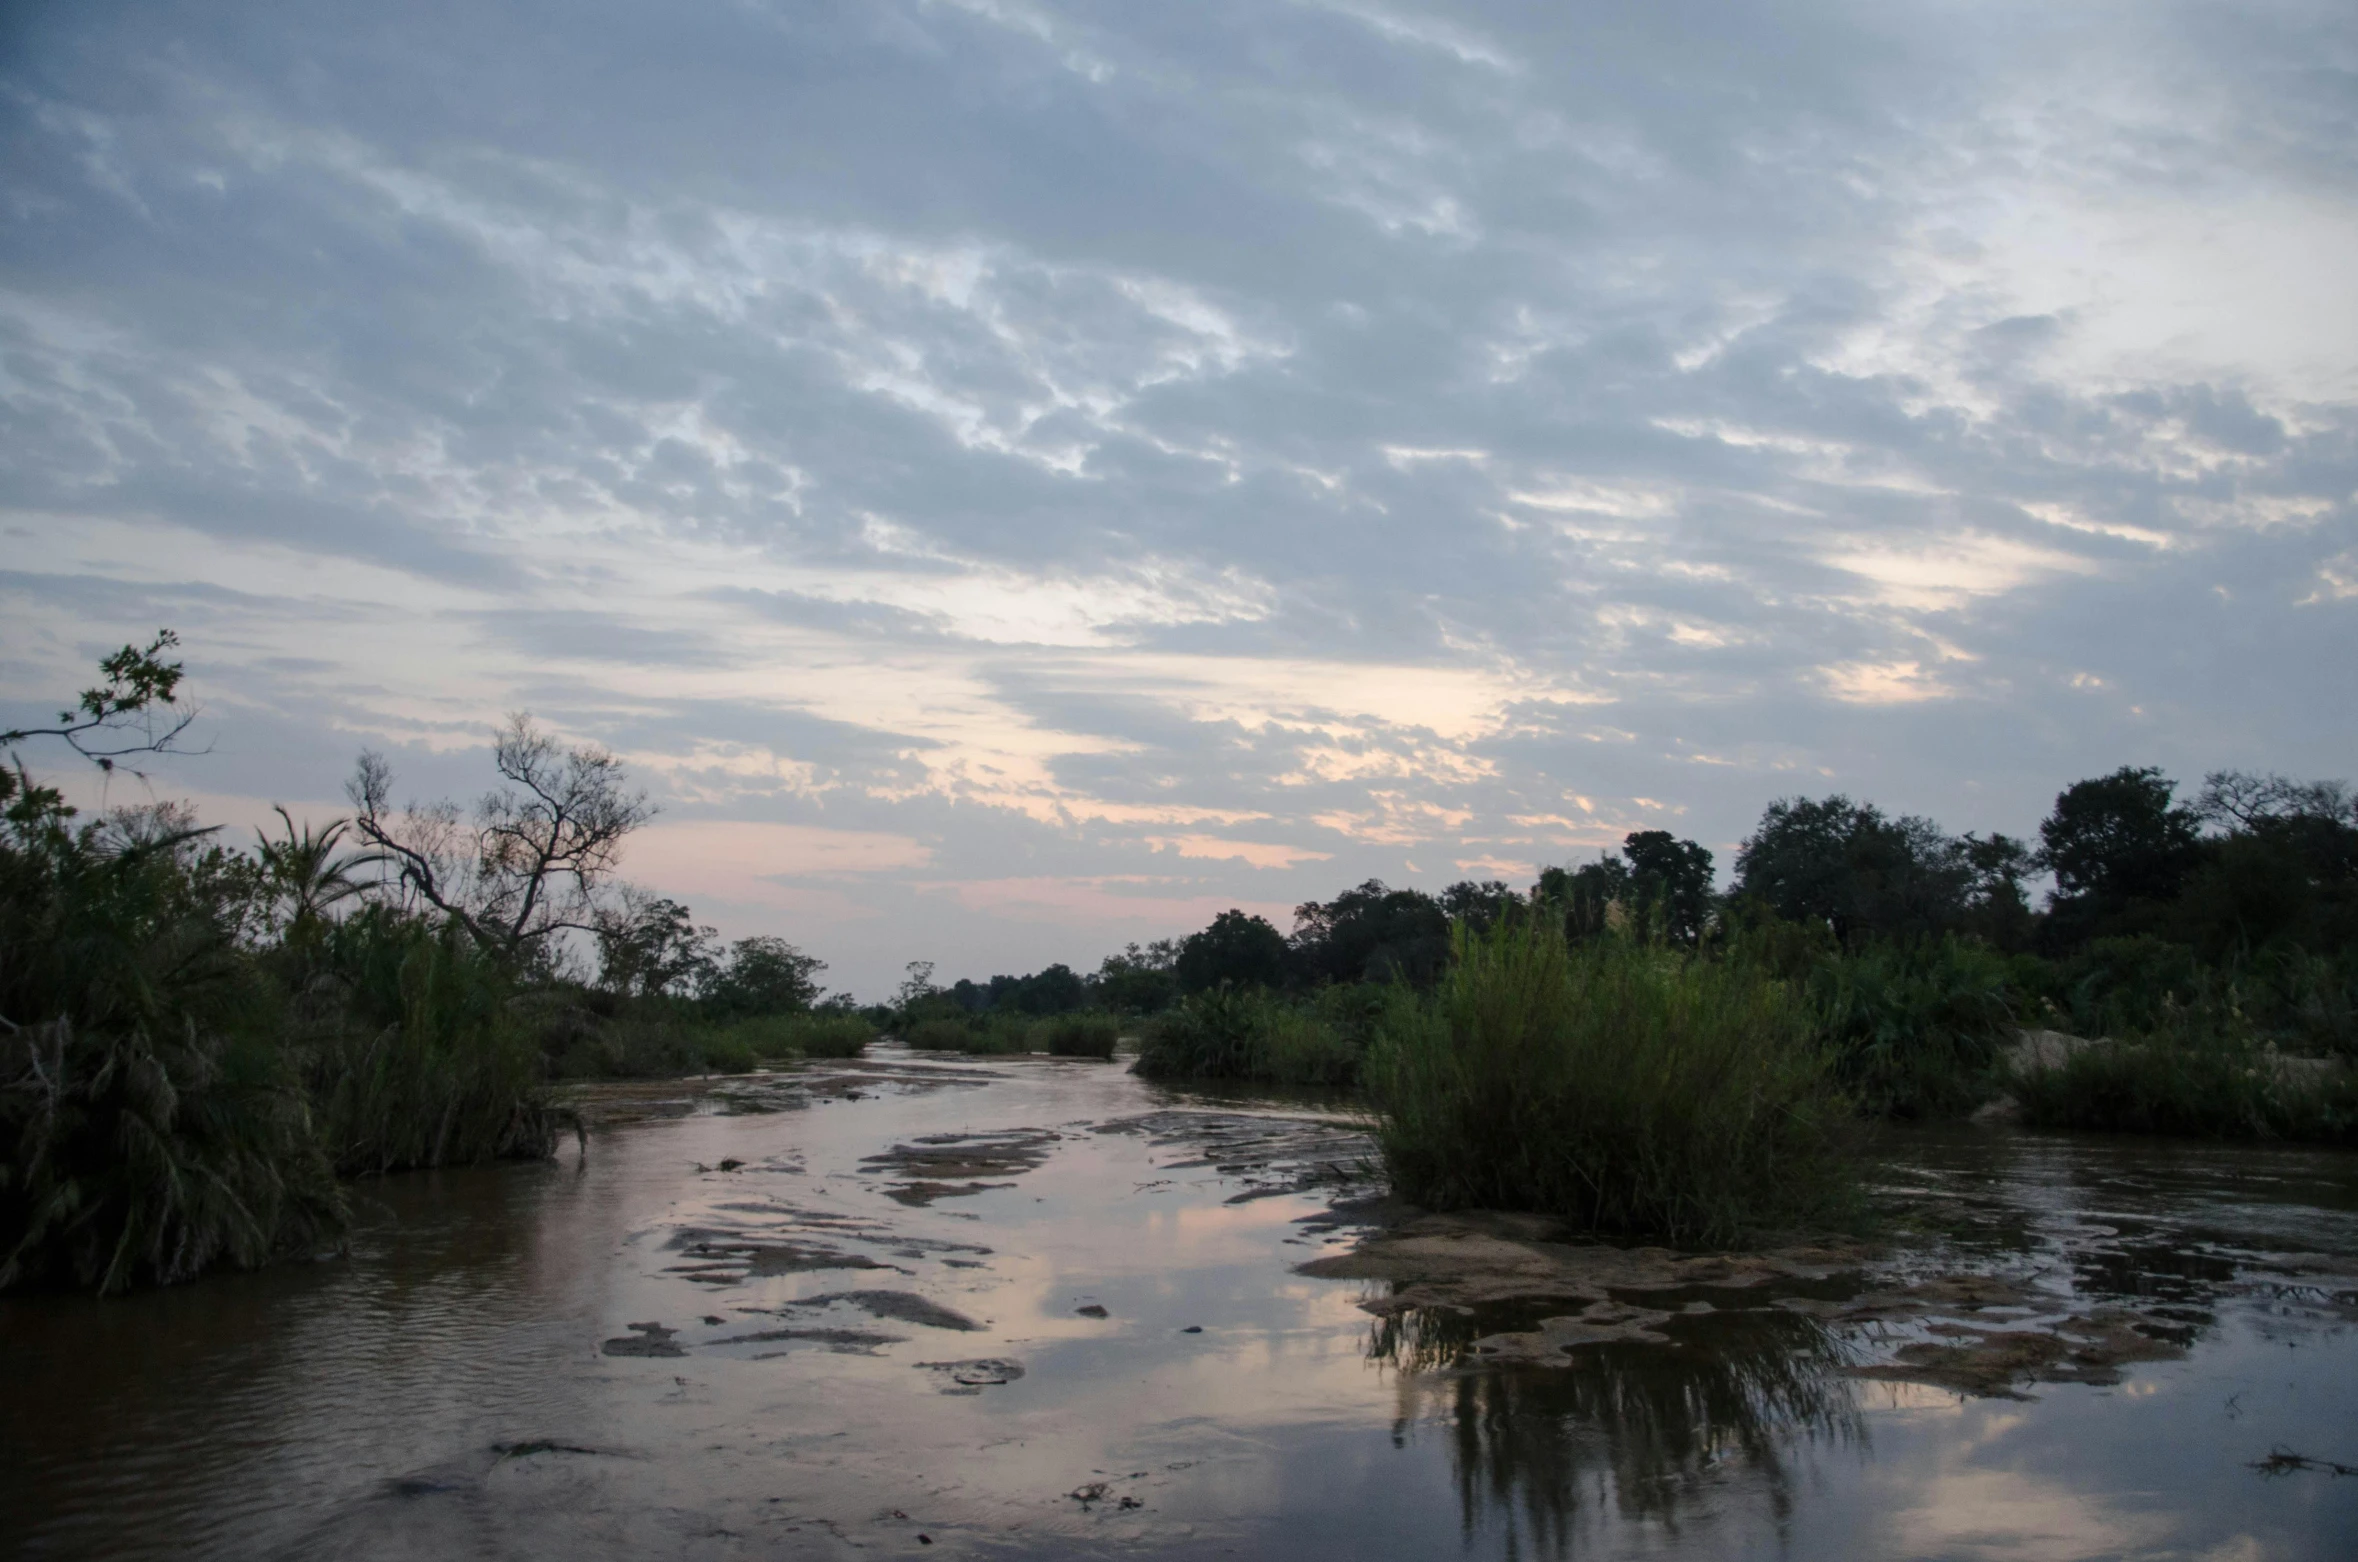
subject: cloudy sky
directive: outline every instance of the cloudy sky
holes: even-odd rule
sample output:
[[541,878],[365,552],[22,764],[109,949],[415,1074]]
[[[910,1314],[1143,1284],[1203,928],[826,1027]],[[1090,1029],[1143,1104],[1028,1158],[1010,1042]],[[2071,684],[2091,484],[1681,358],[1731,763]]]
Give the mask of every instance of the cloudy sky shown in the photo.
[[26,2],[0,19],[0,700],[28,713],[79,686],[94,655],[165,623],[181,631],[209,754],[157,770],[154,785],[241,826],[276,800],[325,815],[363,744],[391,754],[405,794],[467,796],[486,783],[489,726],[511,708],[621,752],[664,807],[626,867],[732,933],[782,932],[870,996],[919,956],[952,975],[1079,964],[1238,904],[1272,913],[1369,876],[1430,887],[1576,859],[1636,828],[1666,826],[1728,854],[1771,796],[1841,789],[1960,828],[2030,832],[2061,784],[2124,763],[2358,773],[2358,10],[2342,3],[1506,4],[937,0],[179,5]]

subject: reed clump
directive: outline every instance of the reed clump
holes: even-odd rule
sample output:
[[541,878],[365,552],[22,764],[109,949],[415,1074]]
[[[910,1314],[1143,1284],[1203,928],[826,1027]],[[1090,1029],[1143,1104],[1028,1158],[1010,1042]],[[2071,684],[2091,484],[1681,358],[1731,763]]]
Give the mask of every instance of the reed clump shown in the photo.
[[2215,1000],[2182,1005],[2166,1002],[2141,1036],[2084,1044],[2056,1066],[2019,1072],[2010,1083],[2028,1125],[2046,1128],[2091,1129],[2218,1139],[2270,1140],[2358,1146],[2358,1067],[2338,1059],[2291,1055],[2276,1050],[2233,1007]]
[[691,1001],[667,998],[618,999],[609,993],[562,994],[544,1021],[542,1042],[552,1075],[561,1078],[668,1078],[688,1075],[746,1073],[768,1064],[811,1058],[842,1059],[859,1056],[877,1034],[875,1026],[859,1013],[835,1009],[804,1010],[717,1019]]
[[380,906],[318,929],[312,972],[297,1006],[311,1016],[296,1032],[330,1158],[340,1173],[351,1175],[550,1154],[557,1139],[558,1117],[540,1096],[545,1067],[537,1040],[518,1012],[514,982],[505,966],[449,924],[434,925]]
[[1008,1013],[958,1016],[939,1015],[918,1019],[903,1028],[902,1039],[912,1048],[957,1052],[975,1055],[1012,1055],[1036,1051],[1033,1023],[1025,1017]]
[[1081,1057],[1111,1060],[1120,1035],[1120,1023],[1115,1016],[1099,1011],[1076,1011],[1042,1021],[1035,1029],[1035,1038],[1050,1055],[1064,1057]]
[[1752,960],[1700,957],[1626,938],[1599,938],[1571,948],[1555,928],[1524,918],[1500,922],[1485,936],[1457,929],[1451,966],[1427,1000],[1393,1009],[1379,1028],[1364,1071],[1386,1166],[1401,1196],[1434,1209],[1481,1207],[1547,1212],[1588,1233],[1706,1244],[1730,1242],[1747,1233],[1848,1217],[1860,1204],[1860,1181],[1848,1146],[1853,1110],[1804,996]]
[[1835,1054],[1837,1076],[1863,1109],[1879,1116],[1917,1119],[1963,1116],[1994,1096],[2002,1085],[2000,1054],[2016,1027],[2012,962],[1994,950],[1950,936],[1935,940],[1878,944],[1856,951],[1827,953],[1810,967],[1805,987],[1809,1001]]
[[1135,1072],[1147,1078],[1239,1081],[1290,1085],[1345,1086],[1358,1081],[1363,1048],[1347,1028],[1312,1003],[1291,1002],[1263,989],[1225,985],[1193,995],[1144,1024]]

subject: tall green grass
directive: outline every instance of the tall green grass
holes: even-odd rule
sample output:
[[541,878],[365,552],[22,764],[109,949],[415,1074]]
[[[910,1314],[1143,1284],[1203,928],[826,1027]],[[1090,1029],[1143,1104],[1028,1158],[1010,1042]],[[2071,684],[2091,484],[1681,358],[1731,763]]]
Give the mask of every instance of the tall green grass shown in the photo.
[[502,964],[456,930],[374,907],[323,931],[323,973],[308,996],[319,1013],[307,1051],[311,1090],[332,1162],[346,1175],[545,1155],[554,1148],[559,1118],[540,1096],[544,1062],[536,1039],[517,1011],[513,982]]
[[1119,1038],[1120,1024],[1114,1015],[1096,1011],[1078,1011],[1046,1019],[1034,1028],[1035,1039],[1044,1044],[1044,1049],[1053,1056],[1111,1059]]
[[984,1014],[959,1017],[936,1016],[917,1020],[905,1028],[902,1038],[912,1048],[958,1052],[977,1055],[1010,1055],[1035,1051],[1034,1022],[1023,1016],[1011,1014]]
[[1326,1015],[1258,989],[1224,986],[1194,995],[1145,1022],[1135,1072],[1146,1078],[1228,1080],[1294,1085],[1349,1085],[1359,1079],[1362,1049],[1342,1026]]
[[2106,1130],[2217,1139],[2272,1140],[2358,1146],[2358,1068],[2343,1062],[2324,1068],[2278,1053],[2258,1036],[2247,1019],[2219,1003],[2164,1005],[2144,1035],[2084,1046],[2057,1067],[2022,1073],[2010,1084],[2032,1127]]
[[1395,1188],[1407,1199],[1437,1209],[1480,1207],[1545,1211],[1589,1233],[1719,1244],[1753,1231],[1842,1217],[1856,1206],[1860,1183],[1845,1144],[1852,1111],[1804,997],[1750,960],[1700,958],[1613,937],[1569,948],[1555,928],[1503,922],[1484,937],[1457,931],[1452,966],[1429,1000],[1388,1015],[1366,1060],[1366,1086],[1381,1119],[1378,1140]]
[[1868,1112],[1901,1118],[1933,1118],[1966,1114],[1996,1094],[2000,1086],[1999,1054],[2015,1030],[2011,961],[1986,947],[1947,937],[1935,941],[1878,944],[1857,951],[1828,953],[1810,969],[1806,991],[1825,1036],[1835,1051],[1837,1076]]
[[875,1037],[875,1028],[859,1014],[833,1011],[801,1011],[716,1020],[695,1004],[662,998],[617,999],[607,994],[568,994],[556,999],[542,1023],[542,1043],[559,1078],[658,1078],[750,1072],[764,1064],[806,1058],[842,1059],[858,1056]]

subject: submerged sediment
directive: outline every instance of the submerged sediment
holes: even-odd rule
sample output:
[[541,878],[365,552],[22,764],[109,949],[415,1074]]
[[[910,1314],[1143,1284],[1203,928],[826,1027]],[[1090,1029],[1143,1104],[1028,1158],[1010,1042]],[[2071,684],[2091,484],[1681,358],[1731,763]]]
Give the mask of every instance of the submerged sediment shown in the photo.
[[1468,1336],[1447,1365],[1461,1371],[1503,1366],[1569,1368],[1583,1351],[1607,1345],[1681,1348],[1712,1314],[1775,1311],[1815,1320],[1824,1330],[1832,1369],[1854,1377],[1916,1382],[1975,1396],[2019,1396],[2034,1383],[2117,1383],[2124,1365],[2183,1356],[2187,1328],[2161,1312],[2128,1305],[2090,1306],[2029,1276],[1964,1269],[1895,1282],[1895,1272],[1923,1267],[1929,1257],[1848,1239],[1805,1241],[1757,1251],[1704,1253],[1576,1241],[1547,1217],[1497,1212],[1406,1213],[1349,1251],[1298,1266],[1306,1276],[1382,1282],[1358,1305],[1380,1319],[1448,1313],[1475,1323],[1512,1314],[1517,1325],[1476,1333],[1428,1317],[1420,1333]]

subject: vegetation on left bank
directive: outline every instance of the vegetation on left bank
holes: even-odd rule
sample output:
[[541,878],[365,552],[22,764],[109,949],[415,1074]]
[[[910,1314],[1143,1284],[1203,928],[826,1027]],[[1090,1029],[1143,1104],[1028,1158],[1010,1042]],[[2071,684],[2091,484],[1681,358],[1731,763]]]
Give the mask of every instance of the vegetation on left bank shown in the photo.
[[494,744],[499,783],[471,812],[436,802],[395,809],[386,762],[364,753],[351,788],[354,815],[321,827],[282,822],[246,847],[170,803],[83,817],[15,755],[40,738],[110,771],[170,746],[187,725],[175,701],[181,676],[169,632],[106,658],[101,681],[51,726],[0,733],[12,763],[0,772],[0,1288],[49,1283],[112,1292],[334,1246],[347,1224],[346,1178],[552,1153],[571,1116],[547,1091],[552,1078],[740,1069],[770,1057],[855,1054],[874,1033],[861,1016],[818,1000],[820,962],[773,938],[721,946],[676,903],[637,893],[615,877],[622,839],[650,814],[612,754],[560,744],[517,716]]

